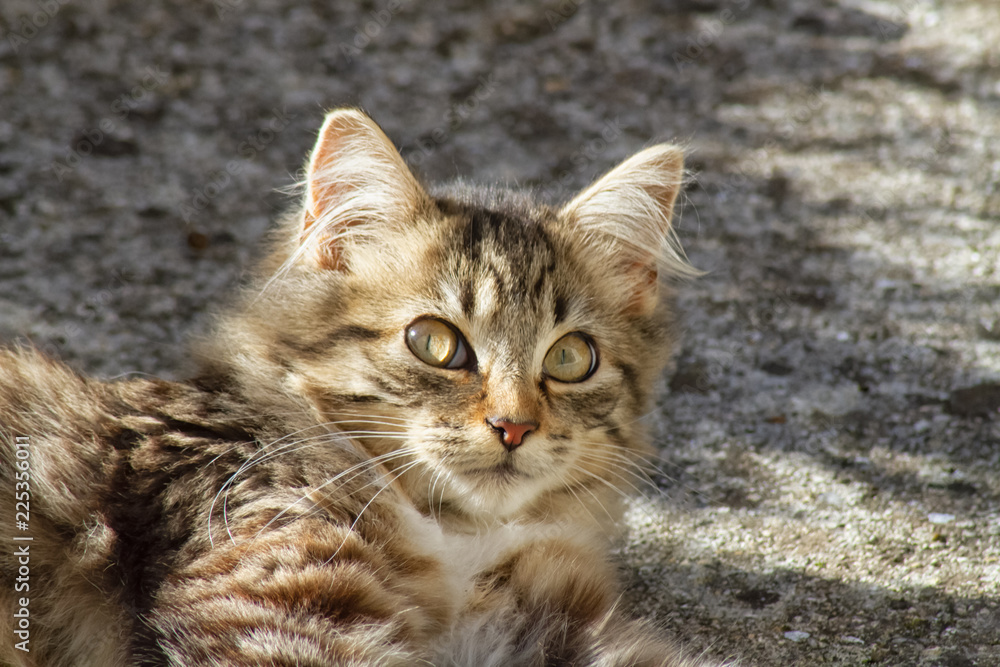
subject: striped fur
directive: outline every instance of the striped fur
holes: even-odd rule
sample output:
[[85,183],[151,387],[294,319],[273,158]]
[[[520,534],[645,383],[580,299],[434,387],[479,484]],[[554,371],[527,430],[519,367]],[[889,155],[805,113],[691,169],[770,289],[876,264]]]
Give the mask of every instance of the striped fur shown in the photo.
[[[681,153],[669,146],[652,147],[629,160],[558,211],[512,191],[459,186],[428,192],[417,183],[380,129],[360,111],[342,110],[330,114],[311,158],[302,208],[284,222],[256,280],[197,350],[202,371],[186,383],[140,380],[104,383],[80,377],[31,350],[0,351],[0,522],[12,526],[18,435],[31,441],[31,653],[0,646],[0,659],[24,666],[478,665],[695,665],[654,629],[619,609],[615,570],[607,552],[621,514],[622,494],[640,468],[646,445],[639,421],[672,343],[672,322],[663,279],[690,274],[668,225],[681,177]],[[407,346],[404,331],[421,316],[445,321],[465,338],[471,361],[454,370],[425,364]],[[559,382],[541,371],[547,352],[564,334],[585,333],[600,356],[592,375],[581,382]],[[10,636],[17,562],[7,542],[0,555],[0,632]],[[507,451],[491,418],[534,425],[517,447]]]

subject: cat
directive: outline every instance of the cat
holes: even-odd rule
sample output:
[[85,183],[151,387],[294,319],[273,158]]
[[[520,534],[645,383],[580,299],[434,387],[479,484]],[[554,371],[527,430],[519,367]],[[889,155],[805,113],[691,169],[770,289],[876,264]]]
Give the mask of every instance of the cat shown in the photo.
[[380,127],[358,109],[329,112],[307,165],[302,205],[280,223],[258,272],[194,352],[199,370],[185,383],[143,378],[108,382],[85,378],[30,348],[0,350],[0,525],[17,536],[0,547],[0,660],[32,667],[429,665],[522,666],[563,665],[701,666],[648,623],[621,610],[615,564],[609,554],[623,510],[622,491],[640,468],[648,446],[639,421],[676,337],[670,283],[693,273],[671,230],[672,209],[683,180],[683,151],[667,144],[649,147],[616,167],[558,210],[506,189],[455,184],[429,191],[417,181]]

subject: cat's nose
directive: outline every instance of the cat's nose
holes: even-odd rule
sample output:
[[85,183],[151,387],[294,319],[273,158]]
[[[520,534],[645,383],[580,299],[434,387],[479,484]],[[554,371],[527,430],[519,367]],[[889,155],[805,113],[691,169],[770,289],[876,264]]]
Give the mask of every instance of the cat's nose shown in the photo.
[[492,428],[496,430],[501,437],[502,444],[510,453],[522,444],[524,436],[529,432],[536,429],[538,425],[532,422],[523,422],[519,423],[511,421],[502,417],[491,417],[486,420]]

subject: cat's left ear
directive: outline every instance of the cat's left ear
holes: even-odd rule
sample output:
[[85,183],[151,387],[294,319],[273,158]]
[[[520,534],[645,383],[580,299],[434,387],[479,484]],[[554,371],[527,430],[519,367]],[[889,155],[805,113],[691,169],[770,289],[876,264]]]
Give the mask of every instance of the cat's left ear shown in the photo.
[[695,276],[699,273],[687,261],[674,233],[671,223],[675,201],[683,183],[683,154],[680,148],[665,143],[644,150],[628,159],[603,176],[562,208],[559,216],[578,229],[598,252],[610,253],[612,260],[620,275],[625,278],[627,294],[624,303],[627,309],[646,313],[655,309],[658,301],[658,279],[661,273],[676,278]]
[[319,269],[342,270],[348,266],[351,246],[378,238],[380,228],[405,222],[430,201],[427,194],[410,171],[392,142],[371,118],[358,109],[347,108],[333,111],[327,115],[307,166],[306,199],[300,231],[300,254],[310,259]]

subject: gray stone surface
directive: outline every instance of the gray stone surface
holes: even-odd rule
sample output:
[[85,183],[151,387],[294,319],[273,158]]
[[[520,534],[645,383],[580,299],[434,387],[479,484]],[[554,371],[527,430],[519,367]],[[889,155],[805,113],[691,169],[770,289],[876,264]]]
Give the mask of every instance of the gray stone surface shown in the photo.
[[114,2],[109,0],[4,0],[0,7],[0,338],[29,338],[88,373],[182,375],[185,337],[200,329],[238,281],[300,167],[325,108],[354,103],[370,109],[420,172],[433,180],[460,175],[536,186],[556,201],[627,155],[656,140],[678,140],[689,146],[691,175],[680,218],[680,237],[705,277],[681,289],[686,336],[651,422],[660,452],[660,472],[632,511],[632,536],[623,551],[631,584],[628,602],[711,656],[742,656],[745,665],[1000,665],[1000,201],[1000,6],[992,0],[623,0],[616,2],[472,3],[369,2],[362,7],[256,0]]

